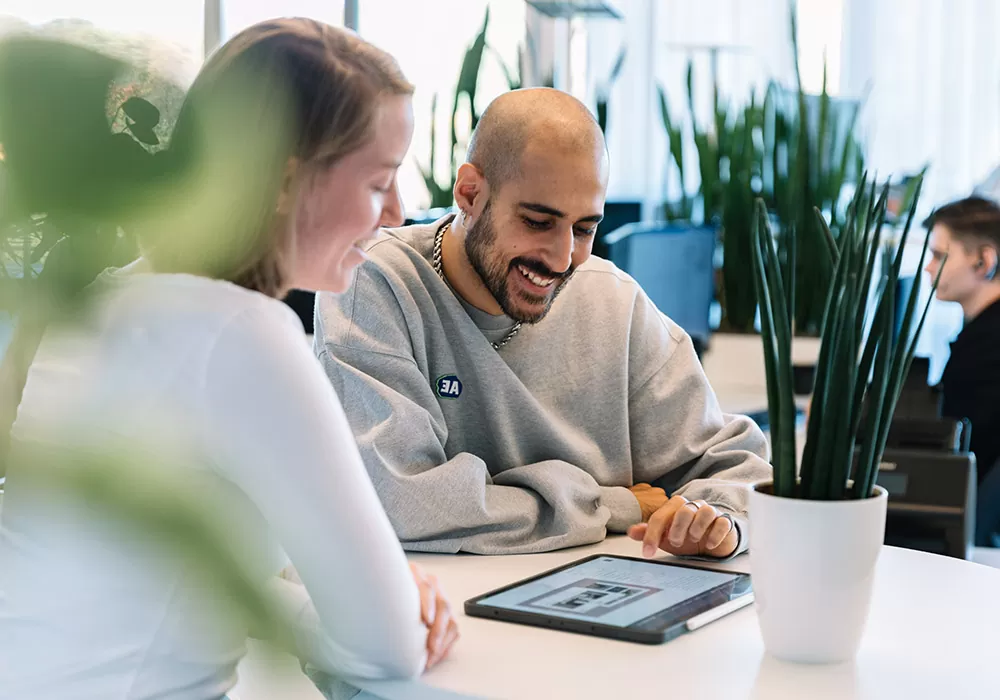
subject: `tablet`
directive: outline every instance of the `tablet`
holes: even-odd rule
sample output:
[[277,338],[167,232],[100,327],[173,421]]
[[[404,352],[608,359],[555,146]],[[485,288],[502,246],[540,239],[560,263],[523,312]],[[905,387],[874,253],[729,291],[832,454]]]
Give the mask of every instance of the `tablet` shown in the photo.
[[718,571],[679,561],[656,561],[612,555],[595,555],[470,599],[464,604],[467,615],[649,644],[661,644],[704,625],[753,602],[750,574]]

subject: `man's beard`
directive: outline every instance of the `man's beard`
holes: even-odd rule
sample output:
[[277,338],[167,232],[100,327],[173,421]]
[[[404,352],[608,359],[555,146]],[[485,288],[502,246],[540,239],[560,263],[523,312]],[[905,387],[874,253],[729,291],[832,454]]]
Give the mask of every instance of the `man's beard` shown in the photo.
[[[496,234],[491,215],[491,202],[488,201],[480,217],[467,231],[465,246],[467,257],[489,291],[505,314],[516,321],[532,324],[539,322],[547,315],[554,301],[575,271],[574,265],[565,273],[556,273],[539,261],[521,257],[506,261],[495,252]],[[519,265],[541,276],[555,279],[553,293],[546,295],[534,295],[518,290],[516,296],[534,306],[544,304],[541,311],[532,313],[519,308],[512,296],[508,281],[510,271]]]

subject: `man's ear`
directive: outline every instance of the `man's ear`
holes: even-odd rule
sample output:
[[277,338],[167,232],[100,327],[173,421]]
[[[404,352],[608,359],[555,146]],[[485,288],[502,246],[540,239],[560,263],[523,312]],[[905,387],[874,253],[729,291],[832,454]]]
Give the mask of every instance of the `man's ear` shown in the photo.
[[998,264],[1000,264],[1000,259],[998,259],[998,249],[990,245],[986,245],[981,248],[980,253],[982,260],[985,279],[991,281],[997,279],[998,271]]
[[478,217],[489,198],[489,185],[480,170],[470,163],[465,163],[458,168],[453,194],[458,207],[466,219]]

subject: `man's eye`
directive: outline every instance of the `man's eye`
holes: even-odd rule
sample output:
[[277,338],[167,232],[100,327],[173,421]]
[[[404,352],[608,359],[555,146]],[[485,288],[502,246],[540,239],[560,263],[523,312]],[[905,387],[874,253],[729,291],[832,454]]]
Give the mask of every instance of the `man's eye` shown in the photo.
[[548,221],[540,221],[527,217],[523,217],[524,222],[531,228],[538,230],[542,230],[548,227]]
[[576,235],[582,237],[590,237],[596,235],[596,229],[576,229]]

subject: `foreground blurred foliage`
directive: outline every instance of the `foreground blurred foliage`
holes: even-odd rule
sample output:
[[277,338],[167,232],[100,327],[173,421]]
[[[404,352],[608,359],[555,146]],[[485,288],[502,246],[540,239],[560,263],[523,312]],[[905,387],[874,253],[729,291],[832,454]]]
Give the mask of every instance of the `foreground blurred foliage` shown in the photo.
[[[46,328],[83,321],[93,299],[87,287],[106,267],[126,265],[149,246],[165,249],[164,258],[201,261],[209,273],[250,249],[243,227],[248,218],[233,214],[281,173],[265,168],[288,145],[282,129],[282,99],[253,115],[252,91],[228,93],[189,121],[192,149],[179,155],[165,149],[184,91],[141,66],[77,42],[22,32],[0,39],[0,311],[15,327],[0,368],[0,478],[6,473],[7,459],[16,451],[19,470],[56,503],[69,497],[139,535],[170,558],[181,553],[247,621],[256,634],[292,650],[290,629],[269,602],[259,581],[236,555],[225,531],[226,513],[200,489],[189,465],[155,464],[131,451],[111,450],[99,457],[84,453],[40,456],[9,449],[9,435],[30,366]],[[151,83],[170,105],[168,114],[146,98]]]
[[[155,155],[133,135],[133,130],[149,140],[149,130],[160,123],[158,108],[133,96],[128,107],[139,119],[128,116],[124,104],[113,107],[113,114],[124,113],[123,119],[109,118],[108,101],[118,78],[130,72],[128,64],[91,48],[51,38],[26,34],[9,36],[0,43],[0,205],[0,309],[16,326],[0,370],[0,459],[6,454],[6,445],[28,369],[47,324],[75,316],[84,300],[83,290],[105,267],[128,263],[139,252],[128,218],[139,186],[151,176]],[[122,123],[119,131],[112,130],[112,121]]]

